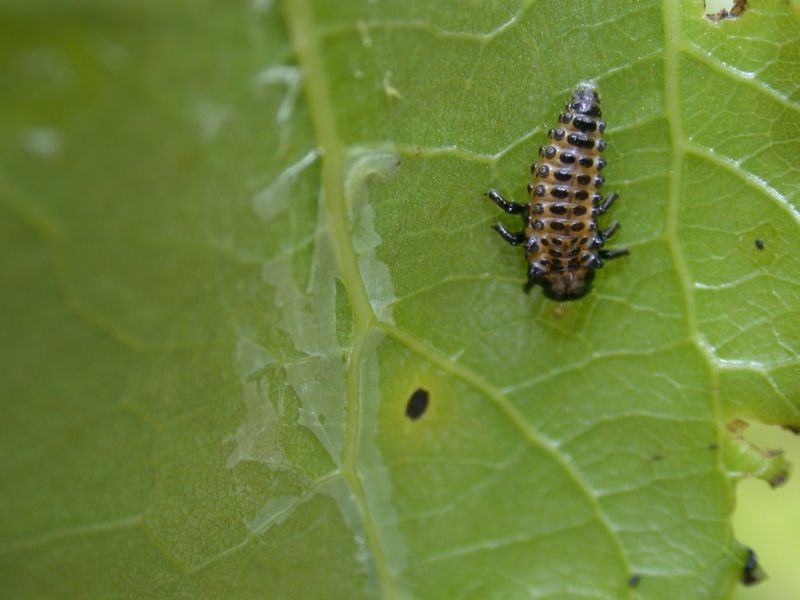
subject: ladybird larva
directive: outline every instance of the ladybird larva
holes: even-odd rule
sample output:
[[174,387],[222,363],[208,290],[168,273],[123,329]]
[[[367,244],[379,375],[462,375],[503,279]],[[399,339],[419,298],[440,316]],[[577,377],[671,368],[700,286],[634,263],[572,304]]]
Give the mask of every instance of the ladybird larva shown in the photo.
[[555,127],[548,131],[550,142],[539,149],[539,161],[531,166],[532,180],[528,187],[529,202],[525,204],[508,201],[494,188],[485,194],[507,214],[520,214],[526,227],[523,231],[512,233],[499,223],[493,227],[510,245],[523,245],[529,265],[527,289],[538,283],[542,285],[547,295],[557,300],[579,299],[588,292],[596,269],[602,267],[604,259],[611,259],[629,253],[626,249],[604,249],[605,243],[620,226],[615,220],[604,230],[598,229],[596,217],[606,213],[618,196],[612,192],[604,198],[598,190],[605,180],[600,174],[607,162],[600,156],[606,145],[603,135],[606,123],[601,119],[600,100],[593,82],[584,82],[577,87]]

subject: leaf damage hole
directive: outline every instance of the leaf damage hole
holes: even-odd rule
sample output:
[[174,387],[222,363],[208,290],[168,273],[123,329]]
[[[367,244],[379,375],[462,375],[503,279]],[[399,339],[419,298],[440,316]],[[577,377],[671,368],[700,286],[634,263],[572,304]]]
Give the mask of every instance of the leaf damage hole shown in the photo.
[[748,6],[747,0],[733,0],[732,5],[730,0],[704,0],[705,14],[706,18],[713,22],[717,23],[724,20],[737,19],[747,10]]
[[765,244],[763,240],[761,239],[756,239],[755,241],[755,245],[757,249],[762,250],[765,248]]
[[744,585],[749,586],[757,584],[766,579],[766,573],[761,568],[758,563],[757,555],[751,548],[747,548],[747,556],[742,569],[741,577],[741,581]]
[[406,416],[413,420],[417,420],[425,414],[429,403],[429,392],[422,388],[418,388],[413,393],[409,399],[406,406]]
[[727,424],[727,429],[732,435],[731,442],[737,451],[736,458],[729,466],[743,478],[752,477],[764,480],[773,488],[780,487],[787,482],[790,472],[790,464],[781,449],[763,448],[747,440],[744,435],[746,430],[750,427],[750,423],[742,419],[734,419]]
[[[783,447],[786,457],[784,461],[788,468],[790,460],[796,463],[800,460],[800,438],[792,436],[771,424],[753,422],[747,429],[748,447],[737,446],[725,449],[727,467],[739,480],[736,491],[736,508],[734,526],[739,535],[748,542],[745,546],[738,546],[736,553],[738,578],[743,585],[753,585],[768,577],[759,564],[761,559],[766,560],[771,564],[769,577],[779,580],[788,580],[796,571],[796,565],[775,560],[774,556],[757,557],[748,547],[769,547],[777,555],[784,552],[796,552],[797,538],[793,537],[789,526],[793,521],[797,503],[793,501],[800,487],[800,481],[789,479],[785,489],[778,492],[765,489],[760,479],[771,483],[776,471],[788,474],[788,469],[773,469],[769,463],[760,467],[751,459],[759,457],[753,451],[754,447],[767,448],[777,446]],[[744,423],[739,421],[733,424],[741,430]],[[721,445],[725,447],[728,436],[724,434]]]

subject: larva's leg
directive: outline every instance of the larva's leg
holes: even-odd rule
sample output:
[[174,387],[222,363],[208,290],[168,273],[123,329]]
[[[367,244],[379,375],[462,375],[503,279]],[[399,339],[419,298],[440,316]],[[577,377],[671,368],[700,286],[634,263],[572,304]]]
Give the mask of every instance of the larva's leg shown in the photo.
[[597,210],[597,214],[602,214],[606,212],[617,198],[619,196],[614,192],[612,192],[600,203]]
[[508,231],[503,225],[498,223],[492,227],[501,235],[501,237],[505,240],[510,244],[515,246],[520,244],[526,241],[526,235],[525,231],[522,231],[514,233]]
[[613,221],[608,228],[599,232],[599,236],[603,242],[607,241],[617,230],[619,228],[619,224],[617,221]]
[[489,197],[496,205],[509,214],[518,214],[525,213],[528,209],[527,204],[522,204],[509,201],[504,198],[500,193],[493,189],[490,189],[485,195]]
[[540,281],[540,277],[545,274],[545,269],[535,263],[529,264],[528,273],[528,279],[523,289],[525,293],[530,293],[531,289]]
[[598,254],[604,259],[611,259],[629,254],[628,249],[620,248],[622,249],[604,249],[599,251]]

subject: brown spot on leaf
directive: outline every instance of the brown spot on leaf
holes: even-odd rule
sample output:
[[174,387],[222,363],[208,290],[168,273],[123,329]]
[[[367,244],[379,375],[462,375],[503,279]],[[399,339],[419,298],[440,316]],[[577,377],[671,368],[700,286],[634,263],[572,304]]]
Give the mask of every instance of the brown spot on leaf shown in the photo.
[[740,434],[749,427],[749,423],[741,419],[735,419],[726,424],[729,431],[735,434]]
[[748,4],[747,0],[734,0],[733,5],[729,10],[724,8],[715,13],[707,13],[705,16],[711,21],[716,23],[724,20],[735,19],[739,18],[748,8]]

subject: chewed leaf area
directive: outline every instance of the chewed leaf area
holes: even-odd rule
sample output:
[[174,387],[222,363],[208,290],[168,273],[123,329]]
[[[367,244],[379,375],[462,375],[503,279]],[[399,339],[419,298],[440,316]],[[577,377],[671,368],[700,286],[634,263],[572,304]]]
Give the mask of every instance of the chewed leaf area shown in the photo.
[[716,0],[708,0],[704,2],[706,11],[706,17],[713,22],[718,22],[727,19],[735,19],[743,15],[748,6],[748,0],[728,0],[724,1]]
[[[0,586],[13,598],[198,597],[346,598],[351,600],[729,598],[741,584],[760,582],[770,565],[732,531],[736,482],[752,477],[778,487],[791,473],[783,454],[748,441],[746,424],[759,421],[800,432],[800,215],[798,203],[800,20],[784,0],[749,2],[742,18],[708,22],[698,2],[491,2],[329,2],[318,0],[120,4],[86,0],[80,8],[12,0],[2,8],[0,119],[0,267],[7,289],[1,295],[2,347]],[[592,80],[602,101],[605,188],[617,193],[613,247],[629,249],[629,256],[597,271],[588,294],[564,303],[526,286],[526,253],[512,252],[490,228],[505,216],[482,194],[502,189],[507,203],[529,204],[530,168],[578,83]]]

